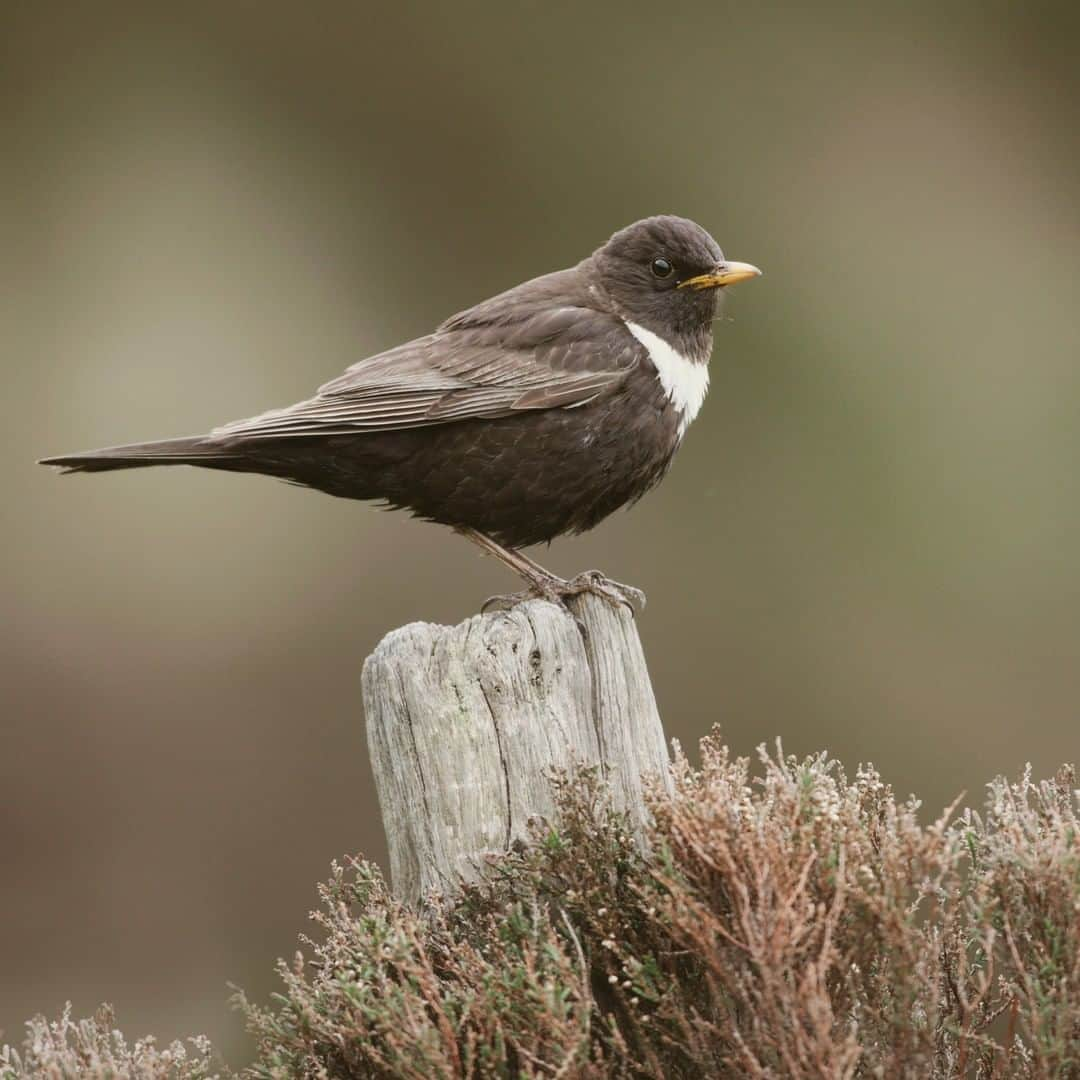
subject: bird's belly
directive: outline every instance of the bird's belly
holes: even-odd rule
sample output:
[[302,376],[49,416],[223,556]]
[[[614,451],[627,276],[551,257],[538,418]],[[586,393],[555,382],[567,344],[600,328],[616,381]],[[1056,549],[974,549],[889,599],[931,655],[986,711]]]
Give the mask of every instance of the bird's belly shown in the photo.
[[499,419],[465,421],[407,430],[307,440],[281,440],[261,444],[251,470],[281,476],[341,497],[382,500],[391,507],[408,509],[422,518],[453,526],[471,526],[512,547],[545,542],[561,534],[586,530],[620,507],[635,500],[662,478],[680,441],[680,414],[667,400],[656,380],[649,376],[606,398],[578,408],[537,410]]
[[620,395],[609,401],[569,410],[552,409],[495,420],[466,422],[412,433],[416,449],[386,477],[397,490],[385,494],[392,504],[410,508],[420,516],[451,525],[469,525],[513,547],[550,540],[561,533],[587,530],[619,507],[638,498],[662,477],[678,444],[678,417],[651,401],[642,402]]

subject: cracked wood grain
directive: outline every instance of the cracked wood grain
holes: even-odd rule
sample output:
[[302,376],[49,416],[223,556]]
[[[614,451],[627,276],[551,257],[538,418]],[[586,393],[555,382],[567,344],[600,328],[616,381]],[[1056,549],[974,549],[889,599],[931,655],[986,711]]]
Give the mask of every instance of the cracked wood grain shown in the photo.
[[364,664],[362,686],[369,747],[390,855],[390,877],[396,895],[414,905],[428,890],[452,891],[459,878],[475,878],[486,854],[503,851],[525,834],[530,816],[554,817],[549,771],[582,762],[601,765],[617,807],[626,811],[640,832],[646,821],[642,775],[659,773],[668,784],[668,751],[632,614],[587,594],[572,601],[576,619],[555,605],[540,600],[521,604],[509,611],[476,616],[454,627],[415,622],[388,634]]

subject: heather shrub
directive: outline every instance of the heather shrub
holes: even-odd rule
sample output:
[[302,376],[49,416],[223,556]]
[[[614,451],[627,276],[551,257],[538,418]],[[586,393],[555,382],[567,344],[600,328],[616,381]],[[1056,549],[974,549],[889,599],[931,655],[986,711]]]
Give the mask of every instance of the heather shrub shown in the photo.
[[[268,1008],[238,998],[259,1047],[250,1077],[458,1078],[599,1077],[1080,1077],[1080,797],[1071,768],[1039,784],[1026,773],[1014,783],[992,782],[983,813],[950,810],[929,826],[920,823],[916,801],[900,802],[871,766],[849,778],[825,754],[805,760],[763,752],[755,769],[711,738],[703,743],[700,769],[677,757],[674,795],[652,790],[653,825],[645,853],[607,802],[604,783],[593,769],[557,778],[558,823],[534,821],[530,841],[489,862],[482,880],[415,913],[401,909],[370,862],[335,866],[302,953],[280,968],[283,990]],[[144,1049],[145,1066],[88,1031],[81,1041],[113,1053],[114,1073],[59,1072],[50,1061],[70,1061],[69,1036],[38,1021],[22,1060],[6,1049],[0,1076],[201,1076],[204,1063]]]
[[213,1080],[223,1074],[213,1066],[210,1042],[201,1036],[188,1039],[189,1047],[178,1041],[160,1050],[151,1036],[130,1045],[116,1026],[114,1014],[108,1006],[100,1007],[93,1018],[73,1022],[68,1004],[59,1020],[50,1022],[39,1016],[28,1023],[26,1037],[21,1052],[9,1046],[0,1047],[0,1080],[30,1077],[52,1080],[176,1080]]
[[674,798],[653,791],[651,855],[642,855],[619,816],[610,811],[595,771],[558,779],[560,824],[534,823],[532,842],[489,865],[487,876],[448,904],[437,898],[418,917],[398,907],[369,863],[338,867],[322,893],[321,938],[281,971],[286,990],[272,1010],[243,1003],[260,1048],[252,1076],[417,1077],[1044,1077],[1080,1076],[1080,855],[1073,773],[1064,769],[1054,781],[991,784],[987,810],[920,825],[915,801],[900,802],[872,768],[861,768],[851,780],[823,755],[804,761],[761,753],[761,776],[709,738],[699,770],[678,758]]

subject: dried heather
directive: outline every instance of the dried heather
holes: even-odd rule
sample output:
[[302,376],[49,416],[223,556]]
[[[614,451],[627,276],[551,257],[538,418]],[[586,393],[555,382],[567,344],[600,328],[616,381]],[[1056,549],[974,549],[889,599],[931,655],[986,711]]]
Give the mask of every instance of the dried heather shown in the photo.
[[[1071,768],[1046,782],[994,780],[983,813],[948,811],[929,826],[920,823],[916,801],[899,802],[872,766],[859,769],[851,780],[825,754],[804,760],[762,750],[756,767],[728,753],[716,737],[704,741],[700,769],[677,757],[674,794],[653,789],[648,854],[642,853],[594,769],[556,778],[558,823],[534,821],[530,842],[490,862],[483,880],[416,913],[401,909],[370,862],[335,866],[315,918],[320,930],[280,972],[285,988],[269,1008],[238,999],[259,1047],[251,1078],[492,1078],[723,1077],[818,1078],[1080,1078],[1080,794]],[[0,1059],[0,1078],[55,1076],[208,1076],[208,1050],[195,1059],[140,1043],[130,1052],[105,1025],[75,1028],[66,1017],[59,1026],[36,1021],[22,1059],[8,1049]]]
[[212,1080],[224,1074],[214,1066],[209,1040],[202,1036],[189,1039],[190,1048],[178,1041],[159,1050],[153,1037],[144,1038],[130,1045],[116,1027],[114,1015],[108,1006],[102,1006],[91,1020],[72,1021],[70,1002],[58,1021],[50,1022],[39,1016],[27,1023],[27,1034],[21,1053],[10,1046],[0,1047],[0,1080],[34,1077],[44,1080],[176,1080]]
[[281,973],[287,990],[272,1011],[243,1003],[261,1051],[252,1076],[429,1077],[1063,1077],[1080,1075],[1080,863],[1073,773],[1064,769],[1052,783],[994,781],[985,815],[947,813],[927,828],[919,823],[915,801],[899,803],[873,768],[861,768],[852,780],[823,755],[803,761],[762,751],[760,776],[709,738],[699,770],[678,757],[673,797],[653,791],[651,855],[642,857],[619,816],[608,809],[595,771],[558,779],[560,824],[535,823],[532,842],[491,865],[487,876],[447,905],[436,899],[419,917],[403,910],[390,898],[375,868],[364,862],[340,869],[323,892],[322,939]]

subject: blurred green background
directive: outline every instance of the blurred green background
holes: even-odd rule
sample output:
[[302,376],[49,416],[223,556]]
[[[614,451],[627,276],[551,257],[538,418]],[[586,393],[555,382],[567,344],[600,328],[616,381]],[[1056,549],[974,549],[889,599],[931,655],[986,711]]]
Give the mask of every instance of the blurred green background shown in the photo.
[[290,954],[331,858],[359,850],[384,858],[359,709],[359,666],[383,633],[414,618],[455,623],[513,581],[446,530],[258,478],[175,470],[60,479],[32,463],[37,456],[150,437],[186,434],[298,399],[357,359],[426,331],[450,313],[528,277],[575,262],[620,226],[653,212],[679,212],[705,224],[730,256],[762,265],[767,276],[730,294],[712,362],[712,393],[665,484],[633,510],[538,555],[565,574],[594,565],[649,592],[640,626],[668,733],[690,746],[717,721],[738,753],[781,735],[788,750],[874,761],[898,790],[923,795],[927,812],[1030,759],[1041,775],[1077,754],[1080,677],[1080,84],[1076,22],[1063,4],[866,4],[813,4],[7,4],[0,44],[4,542],[0,750],[0,1027],[15,1040],[30,1013],[114,1001],[127,1032],[209,1033],[236,1064],[246,1052],[239,1019],[226,1010],[227,980],[262,998],[273,987],[272,959]]

